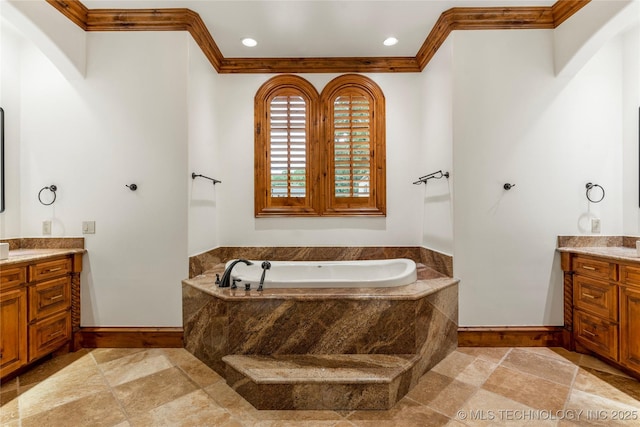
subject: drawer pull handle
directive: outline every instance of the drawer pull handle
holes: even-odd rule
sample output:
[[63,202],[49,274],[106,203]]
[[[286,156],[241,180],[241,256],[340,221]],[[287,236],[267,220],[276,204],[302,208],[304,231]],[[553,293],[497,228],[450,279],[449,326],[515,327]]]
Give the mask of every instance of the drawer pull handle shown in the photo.
[[593,337],[597,337],[597,334],[586,329],[583,330],[584,333]]
[[59,268],[55,268],[49,269],[44,271],[45,275],[47,273],[50,273],[62,270],[62,267],[57,267]]
[[583,265],[582,268],[586,270],[595,271],[596,269],[596,268],[591,266]]
[[595,296],[590,294],[584,293],[582,295],[587,298],[594,299],[597,297]]
[[54,333],[49,335],[48,338],[52,338],[58,336],[65,333],[64,332],[63,330],[62,330],[60,330]]
[[63,298],[63,295],[58,295],[56,296],[50,297],[49,300],[52,301],[62,298]]

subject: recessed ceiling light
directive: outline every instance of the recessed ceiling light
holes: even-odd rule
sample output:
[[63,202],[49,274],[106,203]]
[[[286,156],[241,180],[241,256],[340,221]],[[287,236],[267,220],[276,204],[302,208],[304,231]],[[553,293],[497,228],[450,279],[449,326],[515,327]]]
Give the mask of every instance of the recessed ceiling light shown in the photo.
[[250,47],[254,47],[257,45],[257,41],[255,39],[249,38],[246,38],[242,39],[242,44],[245,46]]
[[383,44],[386,46],[392,46],[398,43],[398,39],[394,37],[388,37],[388,38],[384,40]]

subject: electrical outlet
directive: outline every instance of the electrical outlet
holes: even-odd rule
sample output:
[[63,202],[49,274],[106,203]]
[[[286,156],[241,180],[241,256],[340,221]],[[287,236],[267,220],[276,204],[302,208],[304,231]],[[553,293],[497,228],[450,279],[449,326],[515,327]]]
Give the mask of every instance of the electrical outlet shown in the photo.
[[82,224],[82,233],[85,234],[95,234],[95,221],[83,221]]
[[601,231],[601,223],[599,218],[592,218],[591,221],[591,232],[594,233],[600,233]]
[[49,220],[47,220],[42,222],[42,235],[51,235],[51,221]]

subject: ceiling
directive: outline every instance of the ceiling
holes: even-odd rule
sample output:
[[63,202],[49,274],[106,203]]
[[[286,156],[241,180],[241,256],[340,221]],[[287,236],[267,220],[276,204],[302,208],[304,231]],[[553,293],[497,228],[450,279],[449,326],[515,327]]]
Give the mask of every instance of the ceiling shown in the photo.
[[[289,58],[312,57],[352,57],[415,56],[442,12],[455,7],[493,7],[552,6],[556,0],[409,0],[405,1],[361,0],[256,0],[252,1],[188,0],[82,0],[83,4],[90,9],[132,9],[187,8],[199,14],[225,58]],[[240,41],[247,36],[258,40],[258,45],[253,48],[244,47]],[[391,47],[384,46],[383,41],[390,36],[396,37],[400,43]]]

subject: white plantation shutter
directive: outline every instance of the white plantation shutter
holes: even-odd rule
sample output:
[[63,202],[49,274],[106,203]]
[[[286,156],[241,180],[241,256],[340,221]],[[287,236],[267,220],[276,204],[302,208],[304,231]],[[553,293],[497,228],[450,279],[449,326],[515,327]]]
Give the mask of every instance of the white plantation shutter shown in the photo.
[[370,197],[371,158],[370,103],[367,97],[360,95],[345,95],[335,98],[334,105],[333,129],[334,133],[334,191],[335,197]]
[[301,96],[275,96],[270,103],[269,118],[270,132],[269,136],[270,144],[270,197],[306,197],[306,181],[307,159],[306,147],[307,143],[306,102]]

